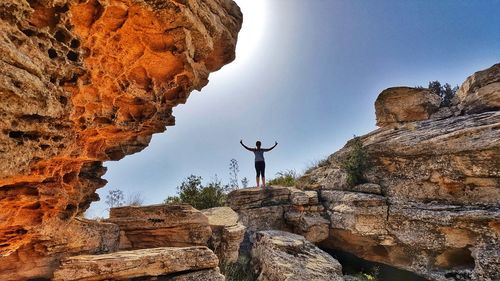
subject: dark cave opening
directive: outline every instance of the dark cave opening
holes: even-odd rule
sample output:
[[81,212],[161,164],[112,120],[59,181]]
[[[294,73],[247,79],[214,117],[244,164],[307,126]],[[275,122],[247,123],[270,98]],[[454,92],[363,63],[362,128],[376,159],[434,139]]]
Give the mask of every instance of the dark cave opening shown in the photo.
[[342,266],[343,275],[354,275],[362,273],[368,273],[376,276],[378,281],[428,281],[428,280],[412,272],[396,268],[385,264],[368,261],[360,258],[350,253],[338,250],[322,249],[339,261]]

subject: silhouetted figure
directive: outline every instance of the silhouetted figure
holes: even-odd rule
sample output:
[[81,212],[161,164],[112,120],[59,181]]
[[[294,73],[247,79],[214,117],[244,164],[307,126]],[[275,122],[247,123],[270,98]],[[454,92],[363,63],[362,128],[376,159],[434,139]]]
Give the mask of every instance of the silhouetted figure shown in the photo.
[[266,187],[265,182],[265,165],[264,152],[266,152],[270,151],[276,147],[278,143],[276,141],[275,144],[270,148],[261,148],[261,142],[259,141],[256,142],[256,148],[251,148],[244,145],[242,140],[240,140],[240,144],[246,149],[250,151],[254,152],[255,156],[256,181],[257,187],[259,187],[259,180],[260,176],[262,179],[262,185],[264,189]]

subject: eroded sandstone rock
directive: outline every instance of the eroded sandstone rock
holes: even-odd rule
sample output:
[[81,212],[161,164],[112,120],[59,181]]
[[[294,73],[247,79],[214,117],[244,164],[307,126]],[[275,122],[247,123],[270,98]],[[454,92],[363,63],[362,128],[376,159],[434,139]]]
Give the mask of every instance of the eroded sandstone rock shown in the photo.
[[318,242],[328,238],[328,228],[329,222],[325,218],[324,207],[318,202],[318,195],[316,191],[305,191],[292,187],[270,186],[265,189],[257,188],[250,188],[237,190],[230,193],[227,201],[230,207],[238,212],[240,222],[247,227],[248,231],[253,232],[263,230],[280,230],[294,232],[302,235],[312,242]]
[[484,112],[489,111],[498,111],[500,108],[500,64],[495,64],[495,65],[485,70],[479,71],[468,77],[458,90],[456,100],[457,100],[459,109],[463,110],[467,114]]
[[[53,280],[80,280],[84,281],[103,280],[116,280],[129,279],[137,277],[157,276],[186,271],[192,271],[215,268],[218,266],[218,260],[216,255],[209,249],[205,247],[186,247],[182,248],[170,247],[116,252],[111,254],[95,255],[83,255],[66,258],[61,261],[61,267],[54,272]],[[179,280],[194,280],[188,278]]]
[[262,231],[255,233],[254,243],[252,247],[252,256],[258,275],[256,280],[263,281],[286,281],[320,280],[339,281],[344,280],[342,276],[342,267],[332,256],[321,250],[301,236],[286,232],[269,230],[271,231]]
[[207,218],[212,231],[212,235],[208,242],[209,247],[214,250],[222,265],[223,264],[233,263],[237,261],[239,254],[240,245],[243,241],[246,228],[244,225],[238,222],[238,214],[228,207],[217,207],[215,208],[206,209],[201,211]]
[[68,222],[55,221],[41,231],[38,238],[38,243],[25,245],[20,248],[12,254],[0,259],[0,274],[1,280],[8,281],[16,281],[39,277],[50,277],[52,273],[59,265],[59,260],[65,257],[78,254],[100,254],[112,252],[118,250],[119,227],[114,224],[94,221],[81,218],[77,218]]
[[386,126],[394,123],[424,120],[429,119],[430,116],[439,109],[441,101],[440,97],[426,89],[413,88],[407,87],[397,87],[384,90],[378,97],[375,103],[375,107],[378,126]]
[[[233,60],[237,36],[242,20],[241,12],[235,3],[229,0],[146,1],[136,0],[91,0],[87,1],[59,0],[14,0],[0,2],[0,210],[0,267],[9,262],[9,272],[15,271],[14,267],[23,268],[22,256],[32,253],[38,268],[51,268],[52,258],[46,259],[41,249],[50,240],[58,241],[57,234],[52,232],[57,226],[66,224],[86,210],[92,201],[99,200],[95,190],[105,185],[103,161],[116,160],[141,150],[148,145],[152,134],[164,131],[166,126],[173,125],[172,108],[186,100],[192,90],[200,90],[208,81],[208,75]],[[29,271],[35,277],[47,277],[47,269],[40,269],[40,276],[35,269]],[[0,279],[5,280],[4,271],[0,271]]]
[[202,213],[191,206],[186,204],[179,205],[165,204],[166,205],[135,206],[111,208],[110,213],[110,218],[105,221],[117,224],[120,228],[120,250],[126,250],[163,247],[206,246],[212,234],[207,217]]

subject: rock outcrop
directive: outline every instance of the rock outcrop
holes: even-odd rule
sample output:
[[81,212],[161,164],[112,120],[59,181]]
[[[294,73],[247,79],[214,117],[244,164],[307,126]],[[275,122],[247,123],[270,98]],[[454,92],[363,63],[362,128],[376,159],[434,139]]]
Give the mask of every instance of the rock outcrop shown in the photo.
[[500,108],[500,94],[498,93],[500,86],[500,63],[499,63],[486,70],[479,71],[468,77],[459,89],[457,93],[455,102],[459,105],[459,109],[468,114],[489,111],[498,111]]
[[[212,269],[217,268],[218,264],[218,259],[212,251],[205,247],[189,247],[181,248],[169,247],[167,248],[155,248],[139,250],[117,252],[109,254],[97,255],[86,255],[70,257],[66,258],[61,261],[61,267],[54,274],[53,280],[60,281],[78,280],[83,281],[112,280],[119,280],[130,279],[140,277],[152,277],[166,275],[174,273]],[[214,277],[223,277],[215,269]],[[208,271],[202,271],[204,275]],[[209,278],[197,280],[209,280]]]
[[207,218],[212,231],[212,235],[208,242],[209,247],[215,252],[219,259],[221,264],[222,265],[236,262],[238,258],[239,254],[240,245],[243,241],[246,228],[244,225],[238,222],[238,214],[228,207],[217,207],[213,208],[207,209],[201,211]]
[[252,259],[258,275],[256,280],[261,281],[293,281],[314,280],[343,281],[342,267],[334,258],[327,253],[321,250],[301,236],[287,232],[270,230],[272,231],[263,231],[255,233],[254,242],[252,248]]
[[316,191],[304,191],[291,187],[271,186],[263,190],[262,188],[251,188],[236,190],[230,193],[227,200],[229,206],[234,210],[238,212],[240,222],[245,225],[250,233],[263,230],[278,230],[294,232],[304,236],[311,242],[319,242],[328,238],[329,221],[323,217],[325,216],[324,207],[318,202],[318,195]]
[[438,110],[441,102],[440,97],[426,89],[413,88],[407,87],[397,87],[384,90],[378,97],[375,103],[375,107],[377,120],[377,125],[382,126],[390,125],[390,124],[402,122],[417,121],[429,119],[430,116]]
[[[377,122],[383,127],[360,138],[370,166],[362,173],[369,184],[353,186],[348,183],[348,174],[343,164],[355,148],[353,140],[299,180],[299,188],[307,190],[317,190],[330,218],[330,234],[328,239],[322,242],[322,246],[346,251],[366,259],[384,263],[412,271],[431,280],[499,280],[500,256],[500,119],[497,102],[500,97],[499,64],[477,73],[467,79],[458,92],[452,109],[448,109],[453,114],[433,115],[434,107],[417,106],[418,111],[425,113],[416,118],[406,118],[404,113],[392,115],[397,117],[388,122],[387,111],[377,109]],[[412,116],[414,112],[403,105],[410,103],[405,96],[392,89],[383,92],[377,101],[379,107],[388,108],[379,103],[401,104],[401,111],[409,110]],[[424,93],[423,100],[428,100]]]
[[[57,233],[60,227],[72,224],[75,217],[82,214],[98,197],[95,191],[107,182],[101,178],[105,172],[102,161],[121,159],[125,156],[140,151],[148,145],[152,134],[164,131],[166,126],[174,125],[172,108],[186,100],[192,90],[199,90],[207,84],[209,74],[233,60],[237,36],[242,22],[242,13],[232,0],[147,1],[143,0],[91,0],[85,1],[63,0],[15,0],[0,2],[0,210],[0,266],[10,270],[0,270],[0,280],[10,280],[12,272],[24,272],[25,278],[48,277],[58,258],[78,252],[78,247],[71,251],[71,244],[84,244],[85,240],[69,242]],[[23,258],[31,255],[36,266],[24,271]],[[72,233],[73,239],[83,239],[84,234]],[[82,252],[95,252],[84,247]]]
[[212,234],[207,217],[202,213],[189,205],[169,205],[135,206],[111,208],[110,213],[110,218],[105,221],[116,224],[120,227],[120,239],[119,248],[122,250],[143,249],[147,248],[166,247],[206,246]]
[[68,222],[62,222],[45,227],[42,233],[41,231],[38,240],[36,244],[28,244],[23,246],[13,253],[0,259],[0,279],[4,281],[9,281],[26,280],[36,276],[42,276],[49,278],[54,270],[59,266],[59,260],[64,257],[71,255],[84,254],[101,254],[111,252],[118,250],[119,227],[115,224],[92,221],[80,218],[76,218]]

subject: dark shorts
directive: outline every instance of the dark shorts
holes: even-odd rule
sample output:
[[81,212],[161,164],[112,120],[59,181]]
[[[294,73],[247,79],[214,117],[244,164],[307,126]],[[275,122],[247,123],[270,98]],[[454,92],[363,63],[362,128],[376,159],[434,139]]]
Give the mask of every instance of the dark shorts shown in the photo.
[[265,177],[265,162],[263,161],[259,161],[255,162],[255,167],[257,175],[258,178],[260,176]]

